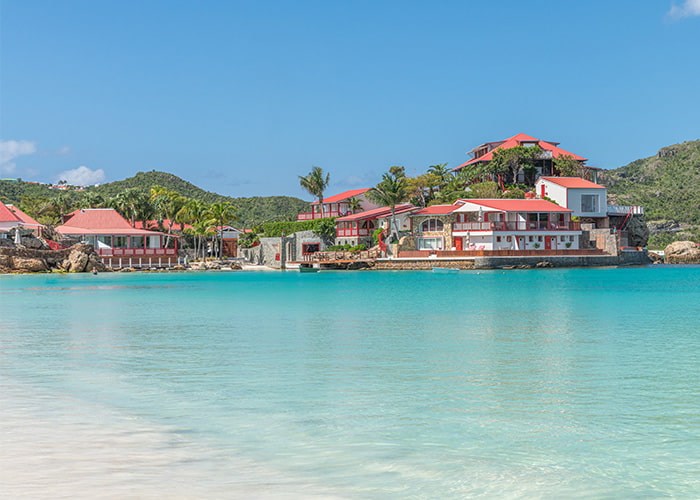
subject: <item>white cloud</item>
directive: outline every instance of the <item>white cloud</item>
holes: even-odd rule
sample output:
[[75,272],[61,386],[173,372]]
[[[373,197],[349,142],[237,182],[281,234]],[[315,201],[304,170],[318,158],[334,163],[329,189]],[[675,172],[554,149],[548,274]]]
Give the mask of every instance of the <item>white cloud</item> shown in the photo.
[[15,170],[16,166],[13,160],[20,156],[32,154],[36,152],[36,147],[34,142],[23,140],[18,141],[14,140],[0,140],[0,173],[5,175],[12,174]]
[[58,176],[58,181],[65,180],[70,185],[83,186],[101,183],[105,178],[105,174],[103,169],[92,170],[85,166],[80,166],[78,168],[61,172]]
[[670,18],[677,19],[686,18],[684,17],[700,16],[700,0],[684,0],[682,4],[678,5],[674,4],[671,8],[667,14]]

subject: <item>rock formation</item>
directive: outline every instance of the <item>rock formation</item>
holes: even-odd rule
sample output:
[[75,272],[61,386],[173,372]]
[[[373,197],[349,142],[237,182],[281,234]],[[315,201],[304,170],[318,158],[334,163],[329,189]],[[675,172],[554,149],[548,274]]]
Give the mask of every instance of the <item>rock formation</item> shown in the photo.
[[695,243],[691,241],[678,241],[672,243],[666,247],[664,253],[665,263],[670,264],[700,264],[700,247]]
[[63,250],[52,250],[28,248],[21,246],[13,248],[9,247],[0,247],[0,273],[24,273],[57,271],[76,272],[90,272],[94,270],[102,272],[111,270],[103,264],[92,245],[79,244]]

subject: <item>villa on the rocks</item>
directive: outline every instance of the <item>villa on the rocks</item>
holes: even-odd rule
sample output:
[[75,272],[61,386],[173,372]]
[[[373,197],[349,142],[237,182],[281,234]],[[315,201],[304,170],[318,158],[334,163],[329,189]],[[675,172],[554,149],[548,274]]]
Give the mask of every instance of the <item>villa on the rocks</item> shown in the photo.
[[[344,245],[348,244],[354,246],[361,244],[365,244],[367,248],[373,246],[373,233],[379,228],[388,227],[391,222],[391,211],[390,207],[382,207],[340,217],[336,219],[336,245]],[[395,207],[396,229],[397,232],[406,231],[410,231],[411,223],[410,214],[419,209],[411,204],[402,204]]]
[[[597,182],[597,175],[600,168],[584,165],[588,159],[560,148],[558,142],[544,141],[525,134],[520,133],[504,140],[484,143],[468,151],[472,158],[452,170],[459,171],[468,166],[491,162],[495,151],[512,148],[520,146],[525,147],[539,146],[542,150],[542,155],[536,162],[536,171],[534,179],[540,176],[554,176],[559,174],[552,160],[561,156],[569,156],[578,162],[586,171],[593,182]],[[525,172],[521,171],[516,182],[521,183],[527,182]]]
[[41,224],[14,205],[8,204],[7,205],[0,201],[0,238],[6,238],[9,230],[17,226],[19,226],[31,229],[35,236],[40,236],[42,231],[45,226]]
[[[352,214],[354,211],[358,212],[370,210],[379,206],[366,198],[366,193],[371,188],[363,188],[350,190],[325,198],[321,204],[317,201],[311,202],[311,212],[297,214],[297,220],[309,220],[327,217],[341,217]],[[358,209],[353,210],[353,206],[356,202]]]
[[57,232],[67,237],[79,240],[93,245],[105,264],[114,267],[167,267],[177,264],[178,246],[177,237],[160,232],[132,227],[129,222],[115,210],[110,208],[101,208],[97,209],[79,209],[67,215],[63,224],[55,228]]

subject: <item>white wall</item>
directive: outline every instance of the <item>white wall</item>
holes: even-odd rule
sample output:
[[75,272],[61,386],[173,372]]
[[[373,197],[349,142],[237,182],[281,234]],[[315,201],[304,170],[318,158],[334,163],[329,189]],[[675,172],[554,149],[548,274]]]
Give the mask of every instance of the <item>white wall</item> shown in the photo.
[[[542,193],[541,185],[544,184],[545,188],[544,195],[553,200],[558,204],[573,211],[572,216],[585,217],[607,217],[607,190],[604,188],[566,188],[547,180],[541,178],[536,181],[536,194],[541,197]],[[598,210],[594,212],[581,212],[581,195],[596,195],[598,198]]]

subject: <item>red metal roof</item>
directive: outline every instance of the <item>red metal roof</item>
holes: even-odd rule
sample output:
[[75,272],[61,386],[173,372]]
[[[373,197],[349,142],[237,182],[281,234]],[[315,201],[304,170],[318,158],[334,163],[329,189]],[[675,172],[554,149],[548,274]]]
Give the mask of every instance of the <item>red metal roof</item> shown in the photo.
[[452,170],[458,170],[468,165],[484,161],[491,161],[493,158],[493,152],[500,149],[507,149],[519,146],[524,142],[536,142],[543,150],[552,152],[552,157],[556,158],[562,155],[571,155],[575,160],[582,161],[586,161],[586,158],[577,155],[558,147],[559,143],[548,141],[544,141],[522,133],[520,133],[505,140],[501,144],[485,154],[477,158],[473,158]]
[[447,215],[460,208],[460,205],[434,205],[422,209],[418,211],[413,213],[414,216],[421,215]]
[[35,226],[45,227],[44,226],[27,214],[17,207],[11,204],[7,206],[23,224]]
[[460,199],[455,203],[470,203],[497,210],[507,212],[572,212],[572,210],[562,207],[549,201],[538,199]]
[[[335,220],[343,222],[370,219],[375,219],[389,216],[391,213],[390,207],[382,207],[370,210],[338,218]],[[410,204],[404,204],[395,206],[395,214],[404,213],[416,209],[416,207]]]
[[0,202],[0,222],[21,222],[21,219],[7,206],[4,203]]
[[83,209],[72,212],[69,221],[65,224],[54,228],[59,232],[63,234],[108,234],[133,235],[164,234],[158,232],[135,228],[114,209]]
[[[363,194],[371,188],[364,188],[362,189],[356,189],[347,191],[324,199],[322,203],[334,203],[342,201]],[[318,204],[318,201],[316,201],[311,204]]]
[[605,187],[579,177],[540,177],[540,179],[545,180],[563,187],[568,188],[596,188],[605,189]]

